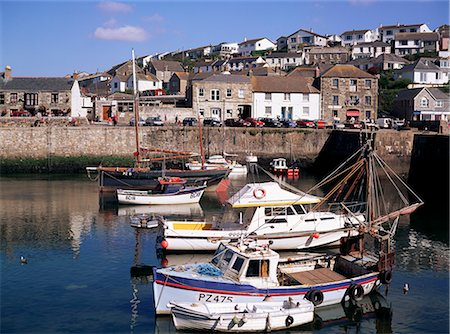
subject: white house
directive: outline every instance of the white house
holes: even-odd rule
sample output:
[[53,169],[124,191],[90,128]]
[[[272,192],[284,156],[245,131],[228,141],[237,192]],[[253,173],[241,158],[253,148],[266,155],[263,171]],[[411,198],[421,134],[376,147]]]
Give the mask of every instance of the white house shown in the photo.
[[127,88],[127,81],[128,77],[120,74],[116,74],[111,81],[110,85],[112,94],[118,91],[119,92],[124,92]]
[[234,42],[228,43],[229,42],[224,42],[219,44],[212,47],[211,51],[211,55],[218,55],[222,57],[233,55],[238,53],[238,49],[239,49],[238,43]]
[[382,42],[389,43],[394,40],[395,34],[400,33],[406,33],[427,32],[431,32],[431,31],[426,24],[410,24],[406,25],[397,23],[397,25],[380,26],[378,29],[380,39]]
[[258,38],[256,39],[246,40],[246,39],[238,45],[238,53],[243,56],[249,56],[253,55],[253,52],[256,51],[271,50],[275,50],[276,48],[276,44],[266,38]]
[[93,111],[93,103],[91,97],[83,96],[81,93],[79,84],[76,79],[73,83],[71,90],[71,112],[70,117],[87,117],[88,111]]
[[444,70],[439,67],[434,63],[434,59],[428,58],[420,58],[413,63],[405,66],[400,70],[395,73],[394,77],[395,79],[404,78],[409,79],[414,83],[413,87],[430,86],[436,85],[437,86],[449,83],[448,72]]
[[265,57],[267,64],[272,68],[279,68],[283,70],[287,70],[287,69],[296,67],[302,65],[304,61],[304,53],[273,53]]
[[287,52],[296,52],[304,46],[327,46],[327,37],[313,32],[312,30],[299,29],[295,32],[287,37]]
[[320,91],[311,86],[311,81],[305,78],[299,77],[268,77],[252,76],[251,81],[253,96],[253,106],[252,117],[265,117],[287,119],[297,119],[316,120],[320,118]]
[[228,71],[240,71],[245,69],[249,69],[258,66],[262,66],[266,65],[266,61],[261,57],[260,56],[256,57],[239,57],[231,58],[227,61],[225,66]]
[[391,54],[391,45],[380,41],[376,41],[368,43],[362,43],[352,46],[352,59],[365,58],[375,58],[382,54]]
[[411,54],[422,53],[426,51],[433,52],[439,52],[439,34],[436,32],[423,32],[421,33],[399,33],[395,34],[394,38],[394,42],[395,54],[400,55],[406,55]]
[[[139,92],[162,89],[163,84],[161,80],[158,79],[155,75],[151,74],[152,73],[146,75],[142,73],[137,73],[136,75],[137,89]],[[134,89],[133,79],[133,75],[130,75],[127,80],[126,85],[127,89],[132,90]]]
[[347,31],[341,34],[342,44],[345,46],[358,44],[363,43],[369,43],[375,41],[377,36],[376,31],[366,29],[362,30],[355,30]]

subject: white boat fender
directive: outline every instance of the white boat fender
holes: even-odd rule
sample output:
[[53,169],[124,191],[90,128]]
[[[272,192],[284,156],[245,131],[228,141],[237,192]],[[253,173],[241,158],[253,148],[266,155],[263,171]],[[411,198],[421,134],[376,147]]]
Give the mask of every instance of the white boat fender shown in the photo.
[[235,325],[239,323],[240,321],[240,320],[236,315],[232,318],[232,322],[234,326]]
[[364,295],[364,290],[361,285],[357,284],[353,284],[348,288],[347,293],[351,300],[356,301],[361,301]]

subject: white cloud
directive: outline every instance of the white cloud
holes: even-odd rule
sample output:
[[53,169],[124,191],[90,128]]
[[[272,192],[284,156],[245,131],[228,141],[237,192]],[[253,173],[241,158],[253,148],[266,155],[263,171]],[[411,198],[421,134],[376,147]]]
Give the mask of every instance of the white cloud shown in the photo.
[[145,21],[155,23],[161,23],[165,20],[162,16],[158,14],[153,14],[155,15],[148,16],[144,16],[142,19]]
[[133,8],[129,5],[124,3],[109,1],[103,1],[98,4],[98,8],[103,11],[108,12],[120,12],[124,13],[131,12]]
[[93,35],[99,39],[109,40],[130,41],[141,42],[147,39],[148,35],[146,31],[140,27],[128,26],[124,26],[116,28],[98,27]]

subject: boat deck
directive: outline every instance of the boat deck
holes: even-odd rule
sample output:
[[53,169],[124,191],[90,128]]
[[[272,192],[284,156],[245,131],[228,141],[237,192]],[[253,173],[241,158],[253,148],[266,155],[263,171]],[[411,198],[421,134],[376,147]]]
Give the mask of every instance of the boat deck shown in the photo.
[[333,271],[328,268],[319,268],[313,270],[298,272],[286,273],[286,275],[295,280],[299,283],[303,285],[313,285],[334,282],[344,280],[347,278]]

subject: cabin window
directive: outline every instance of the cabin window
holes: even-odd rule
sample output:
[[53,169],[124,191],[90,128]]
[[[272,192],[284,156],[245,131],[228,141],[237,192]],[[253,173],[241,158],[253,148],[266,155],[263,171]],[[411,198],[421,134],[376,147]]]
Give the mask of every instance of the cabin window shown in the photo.
[[222,255],[224,250],[225,250],[225,246],[222,244],[220,244],[220,245],[216,251],[215,252],[213,257],[211,261],[211,263],[217,265]]
[[233,255],[233,252],[231,250],[227,250],[225,253],[225,255],[223,257],[223,262],[227,264],[229,263]]
[[298,214],[304,214],[306,213],[302,205],[293,205],[294,208]]
[[238,272],[240,271],[244,262],[244,259],[238,256],[237,256],[232,267],[232,269]]
[[288,207],[287,210],[287,215],[295,215],[296,214],[292,208],[290,207]]
[[246,277],[269,277],[269,260],[250,260],[249,263],[247,270]]

